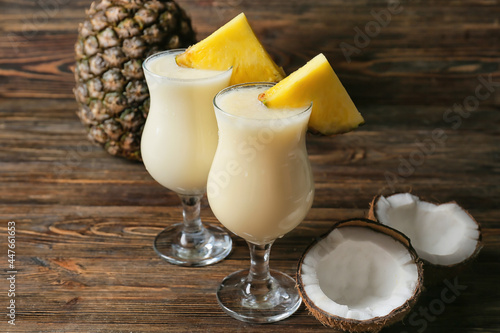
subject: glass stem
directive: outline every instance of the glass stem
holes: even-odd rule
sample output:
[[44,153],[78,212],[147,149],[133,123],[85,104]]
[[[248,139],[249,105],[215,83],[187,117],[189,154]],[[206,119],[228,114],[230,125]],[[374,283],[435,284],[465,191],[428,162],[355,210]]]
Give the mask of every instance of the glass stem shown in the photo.
[[269,264],[270,252],[273,242],[261,245],[259,245],[247,242],[250,250],[250,258],[251,262],[249,272],[244,290],[247,295],[253,295],[253,302],[257,303],[269,302],[269,294],[273,288],[272,278],[270,274]]
[[183,212],[183,219],[184,227],[182,233],[180,237],[180,243],[183,247],[188,248],[193,248],[199,246],[203,242],[207,242],[205,233],[206,231],[202,224],[200,216],[200,212],[202,195],[184,195],[178,194],[182,202]]

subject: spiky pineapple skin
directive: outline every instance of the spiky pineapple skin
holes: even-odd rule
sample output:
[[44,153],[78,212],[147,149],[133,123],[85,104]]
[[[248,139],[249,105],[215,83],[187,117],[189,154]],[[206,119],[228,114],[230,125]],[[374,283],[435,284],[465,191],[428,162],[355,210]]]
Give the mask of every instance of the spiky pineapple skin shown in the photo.
[[196,42],[190,19],[182,8],[173,0],[100,0],[92,3],[86,14],[86,20],[79,25],[79,33],[75,48],[76,63],[74,72],[76,84],[74,92],[78,106],[77,115],[88,131],[88,136],[91,141],[100,145],[111,155],[124,157],[133,160],[141,160],[140,149],[140,139],[149,108],[149,93],[142,69],[142,62],[150,55],[163,50],[188,47]]

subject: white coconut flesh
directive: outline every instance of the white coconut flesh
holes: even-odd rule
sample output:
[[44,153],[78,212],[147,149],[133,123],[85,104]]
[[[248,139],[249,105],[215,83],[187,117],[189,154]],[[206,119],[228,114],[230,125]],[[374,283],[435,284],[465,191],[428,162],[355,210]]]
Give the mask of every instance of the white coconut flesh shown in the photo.
[[459,263],[470,257],[476,249],[480,236],[478,225],[467,212],[455,203],[450,203],[438,205],[421,200],[417,197],[408,193],[402,193],[385,197],[381,196],[376,203],[375,211],[378,221],[400,231],[408,237],[419,257],[435,265],[451,265]]
[[335,229],[326,237],[320,241],[309,250],[303,260],[301,268],[301,277],[304,291],[315,306],[332,315],[344,318],[359,320],[366,320],[387,315],[397,308],[401,306],[414,295],[419,279],[417,266],[407,248],[393,238],[389,236],[371,229],[353,226]]

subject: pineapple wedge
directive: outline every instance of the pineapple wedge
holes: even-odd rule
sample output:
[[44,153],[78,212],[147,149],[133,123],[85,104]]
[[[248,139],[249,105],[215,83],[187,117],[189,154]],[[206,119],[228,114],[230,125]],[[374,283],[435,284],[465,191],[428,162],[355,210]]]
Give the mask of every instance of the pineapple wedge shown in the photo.
[[351,131],[364,123],[364,120],[326,58],[323,54],[319,54],[305,65],[259,96],[259,98],[268,108],[301,107],[313,103],[312,111],[308,126],[311,131],[325,135],[339,134]]
[[231,85],[241,83],[260,81],[278,82],[284,78],[285,74],[282,68],[277,66],[266,51],[254,33],[244,13],[241,13],[209,36],[201,41],[190,47],[183,53],[176,58],[177,64],[180,66],[198,69],[223,70],[233,67],[233,72],[230,83]]

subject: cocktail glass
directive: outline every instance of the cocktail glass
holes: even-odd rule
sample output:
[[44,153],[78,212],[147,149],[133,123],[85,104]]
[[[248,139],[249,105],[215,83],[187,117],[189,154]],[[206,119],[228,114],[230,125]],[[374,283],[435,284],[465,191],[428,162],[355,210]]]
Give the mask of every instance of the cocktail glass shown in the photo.
[[[305,143],[306,129],[312,106],[287,111],[279,110],[266,110],[265,119],[258,119],[261,115],[252,114],[258,103],[257,95],[271,87],[272,83],[251,83],[228,87],[217,94],[214,100],[214,107],[219,128],[219,143],[209,175],[207,187],[208,200],[214,214],[226,228],[246,240],[250,250],[250,268],[238,271],[226,277],[217,290],[217,300],[225,312],[238,320],[254,323],[268,323],[281,320],[293,314],[301,304],[301,299],[295,286],[295,280],[284,273],[269,268],[270,249],[274,241],[293,229],[303,220],[312,205],[314,194],[314,185]],[[243,102],[244,94],[251,95],[249,100],[254,100],[255,104]],[[249,115],[237,111],[249,107]],[[224,102],[229,95],[233,95],[232,102]],[[239,115],[234,114],[235,109]]]
[[183,209],[183,222],[169,226],[158,234],[154,242],[154,249],[162,258],[173,264],[185,266],[203,266],[215,263],[225,258],[231,251],[232,241],[227,232],[218,226],[201,223],[200,215],[200,203],[205,192],[208,173],[217,147],[218,131],[212,101],[217,92],[228,86],[232,71],[212,72],[200,76],[198,70],[191,69],[184,73],[176,73],[177,70],[186,70],[167,65],[175,63],[175,55],[182,53],[183,49],[160,52],[149,57],[142,64],[150,94],[150,108],[141,139],[141,153],[146,169],[157,182],[178,194],[181,200]]

